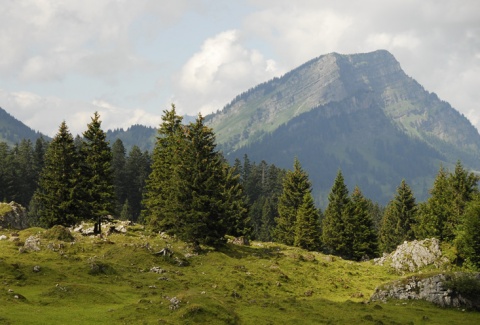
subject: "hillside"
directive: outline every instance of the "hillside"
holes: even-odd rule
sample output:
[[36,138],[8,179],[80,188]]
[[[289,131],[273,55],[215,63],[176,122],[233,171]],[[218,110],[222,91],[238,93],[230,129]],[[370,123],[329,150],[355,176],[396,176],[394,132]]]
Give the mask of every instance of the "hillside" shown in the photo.
[[151,127],[147,127],[142,125],[134,125],[129,128],[125,130],[121,129],[109,130],[106,133],[107,139],[112,145],[119,138],[123,143],[127,152],[128,153],[134,145],[138,146],[142,151],[152,151],[156,141],[157,129]]
[[209,115],[206,119],[217,135],[219,147],[231,161],[247,154],[252,161],[264,160],[289,169],[296,155],[313,180],[317,202],[324,202],[337,170],[342,169],[349,187],[359,185],[367,196],[384,204],[390,199],[403,177],[411,184],[418,199],[423,200],[441,163],[449,169],[459,159],[468,168],[480,171],[480,135],[468,120],[436,95],[428,92],[402,70],[399,63],[389,52],[381,50],[370,53],[349,55],[333,53],[321,56],[306,63],[281,77],[257,86],[238,96],[219,113]]
[[[134,145],[138,146],[142,151],[147,151],[152,152],[155,145],[157,133],[157,128],[150,127],[136,124],[130,127],[125,130],[123,129],[108,130],[106,133],[108,141],[112,144],[118,139],[122,140],[127,152],[129,152]],[[185,124],[195,121],[196,117],[187,115],[184,115],[182,122]]]
[[5,230],[0,230],[0,324],[192,324],[309,324],[313,323],[338,324],[407,324],[411,323],[448,324],[477,324],[479,313],[447,308],[439,308],[425,301],[414,300],[365,303],[379,285],[402,278],[385,266],[375,265],[371,262],[353,262],[330,256],[272,243],[253,242],[251,246],[240,246],[229,244],[217,250],[205,246],[200,253],[193,252],[189,246],[173,238],[146,233],[139,225],[122,227],[124,233],[115,233],[103,238],[73,233],[73,239],[61,238],[62,231],[33,228],[20,231],[17,235]]
[[48,137],[44,136],[39,132],[33,130],[20,121],[15,118],[8,113],[0,107],[0,141],[5,142],[10,145],[13,145],[20,142],[23,139],[28,139],[34,142],[38,138],[42,136],[47,139]]

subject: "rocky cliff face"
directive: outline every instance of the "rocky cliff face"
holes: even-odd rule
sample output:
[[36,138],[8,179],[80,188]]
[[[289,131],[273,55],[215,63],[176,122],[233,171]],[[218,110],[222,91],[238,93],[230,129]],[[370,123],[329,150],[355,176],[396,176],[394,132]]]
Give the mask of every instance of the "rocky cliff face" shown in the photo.
[[480,282],[480,274],[471,275],[467,274],[458,273],[456,274],[439,274],[425,278],[421,278],[413,276],[401,281],[397,281],[386,285],[377,289],[370,299],[372,301],[381,301],[386,302],[390,299],[411,300],[425,300],[442,307],[470,308],[471,309],[480,310],[480,298],[477,293],[470,294],[463,292],[452,286],[456,279],[466,278],[474,284]]

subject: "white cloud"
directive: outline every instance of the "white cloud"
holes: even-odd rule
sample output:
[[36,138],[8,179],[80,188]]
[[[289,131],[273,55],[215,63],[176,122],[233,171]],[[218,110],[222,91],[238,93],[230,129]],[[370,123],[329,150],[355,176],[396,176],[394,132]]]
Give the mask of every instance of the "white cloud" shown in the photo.
[[304,0],[293,1],[281,0],[249,1],[259,9],[246,18],[244,30],[257,37],[259,41],[269,44],[278,65],[291,69],[319,55],[331,52],[347,53],[367,52],[382,48],[390,51],[397,59],[406,73],[414,78],[428,90],[437,94],[470,119],[480,130],[479,109],[480,95],[478,73],[480,69],[480,12],[477,0],[451,1],[426,0],[421,2],[412,0],[394,0],[390,1],[370,0],[360,1],[338,0],[334,2],[323,0],[318,1]]
[[258,84],[271,78],[279,73],[276,67],[276,63],[271,59],[265,59],[259,51],[246,48],[242,41],[241,33],[237,30],[228,30],[208,39],[204,42],[199,52],[195,53],[186,63],[181,70],[179,78],[175,80],[177,95],[174,100],[180,112],[184,112],[188,114],[195,114],[200,111],[205,114],[221,108],[238,94]]
[[[8,1],[2,4],[2,10],[0,14],[0,46],[2,53],[0,60],[0,73],[28,82],[60,80],[70,73],[87,74],[94,74],[108,78],[111,74],[119,73],[143,62],[133,47],[133,42],[144,37],[146,27],[149,33],[156,28],[170,24],[180,17],[189,7],[199,7],[191,0],[179,0],[171,3],[153,2],[146,0],[131,1],[103,0],[63,1],[45,0],[25,0],[21,1]],[[132,36],[134,25],[136,34]],[[156,19],[147,19],[152,16]],[[144,24],[144,20],[150,23]]]
[[125,129],[135,124],[139,124],[157,127],[161,121],[161,116],[149,113],[142,109],[129,109],[118,107],[103,100],[95,100],[90,103],[63,99],[56,97],[43,97],[33,93],[27,92],[10,92],[0,89],[0,100],[2,107],[13,116],[35,130],[39,131],[49,136],[55,136],[62,121],[65,121],[71,133],[75,135],[83,133],[86,129],[95,111],[99,112],[102,123],[102,128],[105,132],[109,129],[123,128]]

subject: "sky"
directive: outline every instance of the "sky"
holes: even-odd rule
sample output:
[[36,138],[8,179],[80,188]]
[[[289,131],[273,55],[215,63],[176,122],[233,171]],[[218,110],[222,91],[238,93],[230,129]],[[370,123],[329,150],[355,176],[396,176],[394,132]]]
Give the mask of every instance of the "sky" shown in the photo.
[[314,57],[333,52],[344,54],[362,53],[382,49],[390,51],[400,63],[403,70],[431,92],[448,102],[480,129],[480,5],[479,0],[337,0],[333,1],[315,0],[93,0],[0,0],[0,107],[30,127],[53,137],[64,120],[74,135],[84,132],[94,113],[99,111],[103,130],[123,128],[138,124],[158,127],[162,113],[174,103],[179,114],[196,115],[200,112],[204,115],[221,109],[237,95],[261,83],[280,76]]

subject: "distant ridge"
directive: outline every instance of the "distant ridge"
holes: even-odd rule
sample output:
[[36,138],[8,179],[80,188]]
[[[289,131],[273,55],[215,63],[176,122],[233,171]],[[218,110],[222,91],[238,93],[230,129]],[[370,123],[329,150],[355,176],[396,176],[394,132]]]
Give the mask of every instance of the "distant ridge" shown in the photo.
[[0,106],[0,141],[5,142],[10,145],[13,145],[20,142],[23,139],[28,139],[35,143],[37,138],[42,137],[48,140],[48,136],[46,136],[37,131],[34,130],[27,126],[23,123],[15,118],[2,108]]

